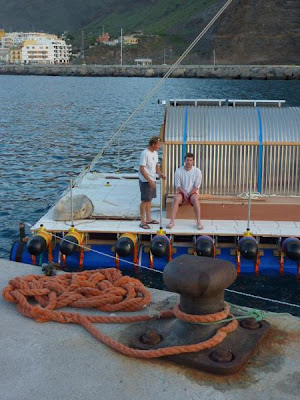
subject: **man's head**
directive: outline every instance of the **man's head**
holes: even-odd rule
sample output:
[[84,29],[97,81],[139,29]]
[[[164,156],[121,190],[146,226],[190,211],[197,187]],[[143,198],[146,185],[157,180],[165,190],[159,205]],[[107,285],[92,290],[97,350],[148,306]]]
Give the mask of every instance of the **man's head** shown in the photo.
[[186,153],[185,158],[184,156],[184,160],[185,168],[189,170],[190,169],[193,167],[194,161],[194,154],[192,153]]
[[149,141],[149,149],[153,151],[158,151],[161,146],[161,139],[157,136],[153,136]]

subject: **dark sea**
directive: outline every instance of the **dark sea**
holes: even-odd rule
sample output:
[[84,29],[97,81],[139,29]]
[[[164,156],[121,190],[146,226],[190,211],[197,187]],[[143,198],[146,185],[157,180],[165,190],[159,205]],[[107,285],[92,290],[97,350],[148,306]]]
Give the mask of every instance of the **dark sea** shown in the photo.
[[[18,225],[20,220],[33,225],[57,199],[70,182],[94,157],[156,84],[159,79],[151,78],[110,78],[26,76],[0,76],[0,258],[8,258],[12,241],[18,238]],[[137,172],[139,154],[151,136],[159,133],[160,126],[163,121],[164,107],[158,104],[158,99],[193,98],[270,99],[285,99],[288,106],[300,106],[300,81],[292,81],[189,79],[168,79],[148,104],[130,123],[96,166],[97,171],[116,171],[118,167],[117,155],[119,148],[120,172]],[[295,276],[278,278],[268,277],[240,276],[230,289],[300,305],[300,283]],[[300,308],[292,307],[227,293],[226,300],[241,305],[279,312],[289,312],[295,315],[300,315]],[[151,287],[164,288],[161,274],[144,271],[140,273],[145,284]]]

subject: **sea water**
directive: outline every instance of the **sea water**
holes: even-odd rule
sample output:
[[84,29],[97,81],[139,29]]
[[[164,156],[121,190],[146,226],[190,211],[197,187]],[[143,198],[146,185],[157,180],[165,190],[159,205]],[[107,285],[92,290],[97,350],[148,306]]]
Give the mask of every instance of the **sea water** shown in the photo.
[[[18,238],[18,222],[23,221],[32,225],[44,214],[81,170],[85,168],[156,84],[159,79],[153,78],[50,77],[46,76],[0,76],[0,257],[8,259],[12,241]],[[168,79],[141,111],[134,117],[107,151],[95,168],[99,171],[111,171],[132,172],[137,171],[140,151],[145,148],[150,137],[158,134],[163,120],[164,109],[157,100],[183,98],[187,99],[200,98],[262,99],[286,100],[288,106],[300,106],[300,81],[230,80],[202,79],[184,79]],[[300,304],[300,284],[295,277],[272,278],[248,276],[239,278],[231,288],[245,292],[290,302]],[[226,297],[235,303],[278,311],[285,311],[300,315],[300,309],[280,306],[231,294]],[[148,286],[163,288],[162,274],[142,273],[142,278]]]

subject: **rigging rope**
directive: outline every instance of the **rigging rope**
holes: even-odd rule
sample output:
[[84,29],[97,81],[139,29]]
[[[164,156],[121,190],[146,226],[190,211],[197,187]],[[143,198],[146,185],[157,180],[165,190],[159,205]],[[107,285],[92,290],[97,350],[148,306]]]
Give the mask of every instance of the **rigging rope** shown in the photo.
[[79,184],[88,171],[93,169],[94,165],[99,161],[104,154],[106,149],[109,147],[114,140],[124,129],[131,120],[148,102],[158,90],[164,82],[172,73],[183,60],[195,46],[199,41],[211,27],[215,22],[223,13],[231,3],[234,0],[228,0],[224,5],[200,33],[177,60],[160,80],[154,87],[146,96],[142,102],[139,105],[132,113],[121,125],[119,129],[114,133],[110,139],[104,146],[100,152],[95,156],[91,162],[77,177],[74,182],[74,186],[75,185]]
[[249,294],[248,294],[241,292],[229,289],[225,289],[225,291],[226,291],[237,294],[262,300],[277,303],[282,305],[286,305],[288,306],[300,308],[300,305],[295,304],[282,301],[271,299],[260,296]]

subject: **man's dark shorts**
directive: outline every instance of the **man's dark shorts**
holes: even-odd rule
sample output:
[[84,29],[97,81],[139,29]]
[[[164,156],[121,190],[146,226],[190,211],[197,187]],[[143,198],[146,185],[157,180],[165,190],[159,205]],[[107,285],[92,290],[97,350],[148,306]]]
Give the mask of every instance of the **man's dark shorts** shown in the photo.
[[141,201],[146,202],[151,202],[153,198],[156,198],[156,187],[155,189],[151,188],[150,184],[147,182],[142,182],[140,179],[139,182],[141,194]]

